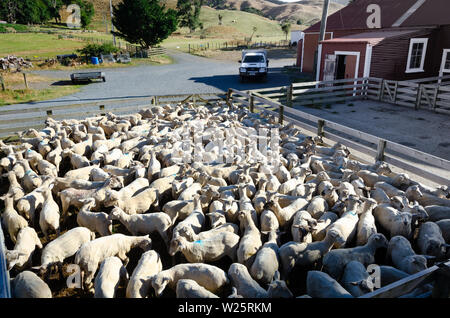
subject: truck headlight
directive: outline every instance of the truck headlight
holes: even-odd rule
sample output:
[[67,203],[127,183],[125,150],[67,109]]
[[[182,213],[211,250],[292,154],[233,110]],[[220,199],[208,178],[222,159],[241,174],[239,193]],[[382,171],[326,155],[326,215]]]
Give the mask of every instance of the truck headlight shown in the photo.
[[240,69],[239,67],[239,71],[242,73],[245,73],[246,72],[246,68],[242,67]]
[[267,69],[265,68],[261,68],[260,67],[259,72],[266,72]]

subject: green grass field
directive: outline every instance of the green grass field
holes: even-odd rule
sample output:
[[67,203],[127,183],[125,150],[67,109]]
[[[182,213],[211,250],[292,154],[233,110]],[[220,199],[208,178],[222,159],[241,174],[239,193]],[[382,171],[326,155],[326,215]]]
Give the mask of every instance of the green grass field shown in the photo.
[[38,33],[22,33],[18,34],[10,33],[0,35],[0,56],[13,55],[31,58],[44,58],[55,57],[60,54],[69,54],[73,52],[77,49],[83,47],[84,43],[83,41],[64,39],[58,39],[58,35]]

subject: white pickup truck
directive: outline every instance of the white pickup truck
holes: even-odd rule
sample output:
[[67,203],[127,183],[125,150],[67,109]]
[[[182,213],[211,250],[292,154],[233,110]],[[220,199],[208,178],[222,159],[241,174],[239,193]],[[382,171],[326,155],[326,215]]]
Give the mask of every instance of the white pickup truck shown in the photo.
[[267,58],[267,50],[242,50],[242,60],[238,61],[241,64],[239,70],[240,78],[241,82],[248,78],[262,78],[264,81],[267,80],[269,61]]

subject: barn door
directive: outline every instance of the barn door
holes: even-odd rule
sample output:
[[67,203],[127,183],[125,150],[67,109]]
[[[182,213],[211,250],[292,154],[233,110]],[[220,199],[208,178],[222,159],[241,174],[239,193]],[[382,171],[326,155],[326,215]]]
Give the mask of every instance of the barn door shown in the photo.
[[345,79],[352,79],[357,77],[356,72],[356,70],[357,56],[353,55],[347,55],[346,58],[345,75]]
[[324,81],[332,81],[335,79],[336,63],[336,55],[326,55],[325,61],[324,64],[324,78],[323,76]]

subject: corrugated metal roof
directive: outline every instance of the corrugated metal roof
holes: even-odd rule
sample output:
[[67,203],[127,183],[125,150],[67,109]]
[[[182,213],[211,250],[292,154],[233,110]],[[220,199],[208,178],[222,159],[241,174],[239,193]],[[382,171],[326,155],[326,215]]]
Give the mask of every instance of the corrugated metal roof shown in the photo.
[[[416,0],[357,0],[344,8],[329,16],[327,20],[327,31],[346,30],[360,30],[369,29],[367,25],[367,19],[371,14],[371,12],[367,13],[367,7],[372,4],[376,4],[380,6],[381,12],[381,28],[389,28],[407,11],[418,1]],[[305,33],[312,32],[319,32],[321,23],[319,22],[304,30]],[[430,1],[440,1],[447,2],[450,0],[427,0]]]
[[404,21],[401,25],[402,27],[413,26],[439,25],[450,25],[450,0],[426,0],[426,2],[417,9],[417,11]]
[[390,38],[401,36],[408,34],[416,33],[419,29],[410,29],[404,30],[399,31],[395,30],[381,31],[366,32],[332,39],[327,40],[320,42],[323,43],[366,43],[370,44],[374,46],[376,45],[385,39]]

